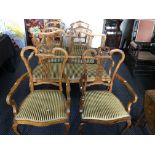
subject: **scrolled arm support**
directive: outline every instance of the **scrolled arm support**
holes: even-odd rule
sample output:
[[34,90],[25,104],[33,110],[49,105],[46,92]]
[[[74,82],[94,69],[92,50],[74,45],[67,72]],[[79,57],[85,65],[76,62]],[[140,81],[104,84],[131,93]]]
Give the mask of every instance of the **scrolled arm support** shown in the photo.
[[12,106],[13,110],[13,114],[16,115],[18,111],[17,106],[15,100],[12,99],[12,98],[16,91],[19,86],[23,80],[24,80],[28,77],[28,73],[26,73],[22,75],[15,83],[11,89],[7,96],[6,101],[8,105]]
[[133,103],[136,103],[138,99],[138,97],[135,91],[134,90],[126,80],[118,74],[116,74],[116,79],[120,81],[127,89],[131,95],[132,97],[132,98],[128,103],[127,110],[130,114],[131,109],[131,105],[132,107]]

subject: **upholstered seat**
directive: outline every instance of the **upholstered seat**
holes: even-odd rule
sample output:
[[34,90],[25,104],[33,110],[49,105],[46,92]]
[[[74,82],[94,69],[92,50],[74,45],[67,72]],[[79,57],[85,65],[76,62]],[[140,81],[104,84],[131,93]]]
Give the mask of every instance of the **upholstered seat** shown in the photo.
[[86,91],[85,94],[85,98],[83,106],[82,120],[89,120],[89,119],[93,120],[97,120],[108,121],[113,120],[113,121],[118,119],[130,117],[129,113],[127,112],[126,111],[121,102],[115,95],[107,91]]
[[23,121],[41,122],[51,122],[57,120],[64,122],[67,120],[67,115],[65,109],[66,100],[64,96],[60,91],[56,90],[35,90],[35,91],[29,94],[26,98],[21,105],[20,109],[19,107],[19,112],[16,116],[15,119],[16,121],[20,121],[25,120]]
[[138,54],[138,59],[141,60],[147,60],[145,61],[149,60],[147,61],[154,60],[155,60],[155,55],[153,54],[149,51],[140,51]]

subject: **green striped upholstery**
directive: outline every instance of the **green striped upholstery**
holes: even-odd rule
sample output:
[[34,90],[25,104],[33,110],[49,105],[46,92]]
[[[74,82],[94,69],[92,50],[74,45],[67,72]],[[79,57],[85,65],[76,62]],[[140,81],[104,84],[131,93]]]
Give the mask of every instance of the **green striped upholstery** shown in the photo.
[[86,49],[87,49],[87,45],[75,44],[74,45],[72,51],[73,54],[71,55],[77,56],[81,56]]
[[[87,45],[75,44],[74,45],[74,46],[71,52],[71,55],[76,56],[82,56],[84,51],[87,49]],[[82,62],[81,58],[76,58],[78,59],[71,59],[70,62],[75,63],[82,63]],[[94,63],[94,59],[87,59],[86,62],[89,63]]]
[[35,80],[49,79],[53,79],[56,80],[60,79],[60,75],[59,72],[61,68],[61,63],[53,63],[45,62],[47,63],[43,63],[41,64],[36,66],[33,71],[32,73],[34,81]]
[[[55,41],[52,45],[52,46],[50,49],[47,45],[43,44],[41,44],[43,45],[38,48],[39,53],[46,53],[50,52],[53,48],[58,47],[63,48],[65,47],[61,47],[60,41]],[[63,59],[58,58],[60,59],[56,58],[54,59],[48,59],[48,62],[54,62],[58,63],[63,61]],[[61,51],[59,52],[57,52],[56,55],[62,56],[63,54]]]
[[[70,63],[66,63],[64,72],[66,72],[64,73],[68,76],[69,80],[78,80],[80,79],[82,74],[83,74],[84,70],[83,69],[83,64],[78,64],[72,63],[74,64]],[[97,64],[87,64],[88,71],[87,78],[88,81],[92,81],[95,80],[96,76],[96,74]],[[109,80],[110,76],[105,72],[107,71],[103,70],[103,78],[108,78]]]
[[[39,65],[33,70],[32,75],[33,73],[33,78],[34,80],[47,79],[53,79],[57,80],[61,78],[60,77],[58,70],[59,72],[61,68],[61,64],[59,63],[44,63]],[[78,80],[80,80],[81,76],[82,75],[84,71],[83,68],[83,64],[67,63],[65,65],[64,72],[71,81]],[[92,81],[95,80],[96,76],[96,74],[97,64],[87,64],[88,72],[88,78],[87,76],[88,81]],[[110,77],[106,72],[104,69],[102,73],[103,78],[110,79]]]
[[130,116],[126,111],[124,107],[118,98],[113,94],[107,91],[86,91],[85,94],[85,98],[83,108],[82,119],[100,120],[106,121],[110,120],[114,120],[122,118],[130,117]]
[[[53,59],[48,59],[48,62],[55,63],[61,63],[65,60],[62,58],[51,58]],[[63,54],[62,51],[58,51],[54,54],[57,56],[64,56],[64,52]]]
[[38,122],[48,122],[54,120],[63,119],[61,120],[66,120],[67,118],[66,114],[65,109],[66,100],[64,96],[60,91],[54,90],[35,90],[35,91],[29,94],[26,98],[21,105],[19,109],[19,113],[16,115],[15,120],[24,120]]
[[[87,49],[87,45],[76,44],[75,43],[71,52],[71,55],[76,56],[82,56],[83,52]],[[75,63],[82,63],[82,62],[81,58],[77,58],[75,59],[70,59],[70,62]],[[94,58],[93,60],[91,59],[90,59],[85,62],[90,63],[94,63]]]

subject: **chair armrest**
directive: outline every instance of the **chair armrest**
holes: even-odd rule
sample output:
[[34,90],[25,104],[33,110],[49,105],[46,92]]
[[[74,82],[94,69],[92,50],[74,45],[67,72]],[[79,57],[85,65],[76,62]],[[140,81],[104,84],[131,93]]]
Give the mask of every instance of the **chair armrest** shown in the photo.
[[[36,48],[32,46],[27,46],[23,48],[20,54],[21,58],[23,61],[29,75],[30,83],[29,84],[31,92],[32,91],[34,90],[33,83],[32,70],[29,63],[33,56],[37,54],[38,52],[37,48]],[[28,50],[32,50],[31,54],[27,57],[29,58],[25,57],[25,54]]]
[[127,89],[128,90],[132,97],[132,98],[128,103],[127,110],[130,114],[132,104],[137,102],[138,98],[138,97],[135,91],[134,90],[126,80],[118,74],[116,74],[116,79],[118,79]]
[[28,73],[24,73],[14,84],[7,96],[6,99],[6,101],[8,105],[12,106],[13,110],[13,114],[16,115],[17,113],[18,112],[16,103],[12,98],[16,91],[19,86],[23,80],[24,80],[28,77]]

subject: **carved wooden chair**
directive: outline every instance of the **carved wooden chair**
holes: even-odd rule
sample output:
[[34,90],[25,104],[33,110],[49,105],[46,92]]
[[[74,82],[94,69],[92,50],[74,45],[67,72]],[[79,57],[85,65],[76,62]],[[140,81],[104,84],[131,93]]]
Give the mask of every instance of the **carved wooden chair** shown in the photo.
[[[70,82],[71,83],[79,83],[81,76],[86,68],[88,72],[87,80],[90,82],[94,81],[99,73],[102,75],[102,80],[106,83],[108,91],[112,89],[113,81],[118,70],[121,64],[124,60],[125,54],[124,56],[124,52],[118,49],[113,50],[106,52],[105,50],[103,53],[103,50],[100,52],[94,49],[89,49],[84,51],[82,56],[69,56],[69,59],[78,59],[82,61],[82,63],[76,63],[72,61],[72,62],[70,61],[66,63],[64,71],[66,75],[67,75]],[[116,55],[117,59],[117,61],[114,60],[114,55]]]
[[62,29],[54,27],[49,27],[51,28],[44,28],[44,30],[43,31],[39,31],[35,30],[31,31],[32,35],[32,40],[34,45],[38,48],[39,52],[48,52],[48,50],[52,49],[50,48],[59,47],[63,47],[63,34],[66,32]]
[[71,24],[70,23],[71,29],[73,29],[81,26],[88,29],[89,28],[89,24],[82,21],[77,21],[75,22]]
[[[63,29],[57,28],[51,27],[53,28],[49,28],[43,31],[46,31],[44,32],[39,32],[33,33],[34,37],[35,35],[40,35],[38,36],[42,39],[41,40],[37,40],[36,37],[32,38],[35,40],[36,48],[37,48],[39,53],[49,53],[52,49],[56,47],[60,47],[64,48],[63,41],[63,35],[65,31]],[[42,58],[39,58],[39,62],[40,64],[42,60],[40,59]],[[56,40],[56,37],[59,36],[59,40]],[[46,30],[49,30],[47,33]],[[58,61],[59,63],[59,59],[57,59]]]
[[89,29],[87,29],[83,27],[78,27],[76,28],[75,28],[71,31],[73,31],[73,36],[71,38],[71,50],[70,48],[71,55],[76,55],[81,56],[83,51],[91,47],[92,40],[93,38],[92,31]]
[[80,101],[80,107],[79,111],[81,118],[81,122],[79,128],[80,132],[83,133],[83,127],[85,123],[93,123],[98,124],[111,125],[115,123],[123,122],[127,122],[127,126],[126,129],[130,127],[131,127],[131,117],[130,112],[132,105],[132,104],[137,102],[137,96],[135,92],[132,87],[128,84],[126,80],[121,77],[120,75],[116,74],[116,79],[118,79],[127,89],[130,93],[132,97],[128,104],[127,108],[124,107],[122,102],[110,91],[104,90],[87,90],[87,88],[96,85],[105,85],[101,78],[98,78],[92,82],[87,82],[87,71],[86,71],[81,78],[80,83],[81,93],[82,95]]
[[[8,105],[12,106],[13,110],[14,119],[13,120],[13,126],[12,124],[13,129],[16,134],[20,134],[20,133],[17,127],[19,123],[20,124],[31,125],[40,127],[45,126],[53,125],[55,124],[64,123],[66,128],[66,133],[68,133],[70,126],[69,122],[70,112],[70,86],[69,81],[63,72],[64,67],[64,63],[63,63],[60,70],[59,69],[57,70],[58,78],[50,80],[50,84],[57,86],[58,86],[59,90],[44,90],[46,89],[38,90],[34,90],[34,81],[33,75],[29,67],[29,63],[28,62],[32,56],[32,54],[27,61],[22,55],[23,60],[26,64],[26,65],[28,72],[23,75],[19,78],[11,89],[8,95],[6,100]],[[18,109],[15,100],[14,102],[13,96],[15,93],[18,87],[21,83],[26,77],[29,77],[30,93],[22,102],[19,108]],[[62,90],[62,80],[64,79],[66,83],[66,88],[67,100],[66,98],[63,94]],[[52,52],[52,57],[58,57],[54,54],[59,50],[55,49]],[[64,61],[66,63],[67,55],[66,53],[63,49],[62,52],[64,52]],[[36,48],[35,48],[30,47],[26,49],[33,49],[36,53]],[[42,67],[43,71],[46,72],[46,68]],[[43,83],[47,81],[45,81],[40,81],[40,83]],[[22,54],[23,55],[25,51],[23,49]]]
[[[54,48],[49,52],[46,54],[41,54],[39,53],[37,48],[30,46],[26,46],[28,47],[24,47],[21,52],[21,57],[24,63],[26,68],[29,75],[29,85],[31,90],[34,90],[33,84],[34,86],[42,84],[48,84],[53,83],[53,80],[58,83],[61,83],[61,79],[64,69],[66,63],[68,58],[68,54],[67,53],[64,49],[60,48]],[[38,57],[41,59],[41,63],[36,65],[33,69],[31,66],[30,60],[34,57],[32,56]],[[52,54],[55,53],[55,55]]]

